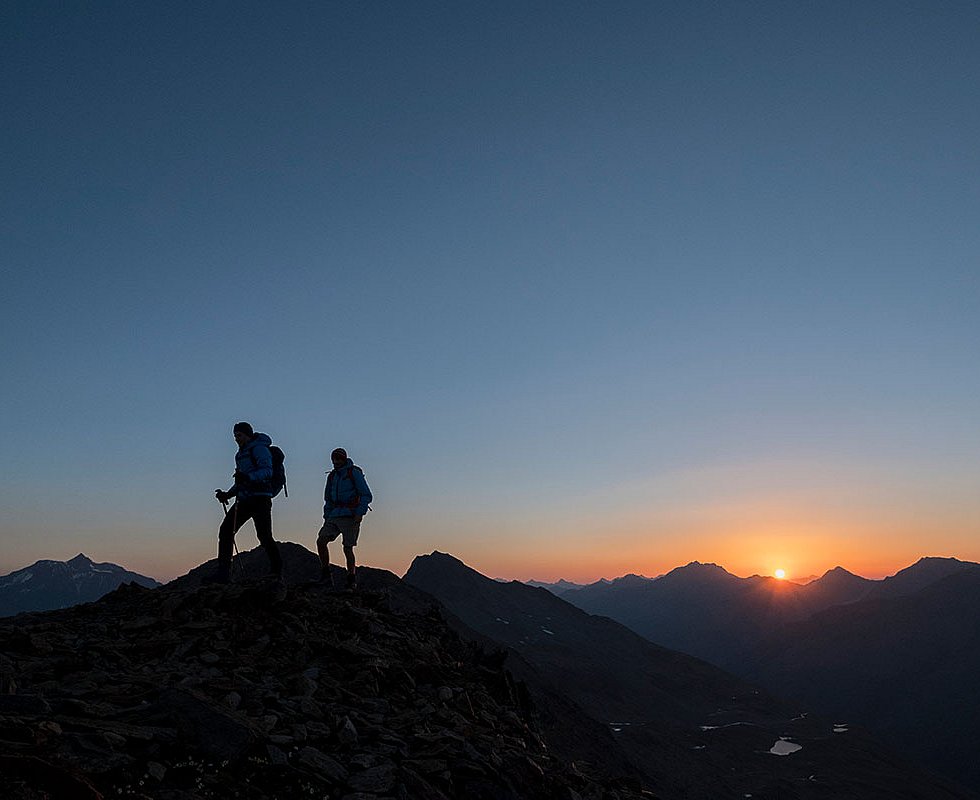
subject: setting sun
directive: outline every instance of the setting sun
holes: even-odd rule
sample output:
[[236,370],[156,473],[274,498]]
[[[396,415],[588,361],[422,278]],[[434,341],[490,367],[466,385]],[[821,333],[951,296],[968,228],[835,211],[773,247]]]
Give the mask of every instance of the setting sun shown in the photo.
[[778,579],[782,580],[786,578],[786,573],[784,569],[779,568],[774,571],[774,576]]

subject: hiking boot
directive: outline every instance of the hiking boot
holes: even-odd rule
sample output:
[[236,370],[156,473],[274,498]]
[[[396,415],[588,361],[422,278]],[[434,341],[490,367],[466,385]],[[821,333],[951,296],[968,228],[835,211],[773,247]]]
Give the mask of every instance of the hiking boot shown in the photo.
[[318,583],[321,587],[328,588],[334,588],[334,583],[330,567],[321,567],[321,574]]
[[356,573],[348,571],[346,581],[346,588],[349,590],[355,590],[357,587]]

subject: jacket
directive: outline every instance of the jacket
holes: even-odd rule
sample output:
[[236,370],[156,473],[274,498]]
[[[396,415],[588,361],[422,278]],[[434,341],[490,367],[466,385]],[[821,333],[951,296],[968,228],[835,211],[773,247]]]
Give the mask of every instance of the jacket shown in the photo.
[[263,433],[257,433],[235,455],[236,470],[248,477],[244,482],[237,481],[229,491],[230,495],[242,500],[252,497],[272,497],[271,482],[273,474],[273,464],[269,446],[272,442],[271,437]]
[[373,499],[362,470],[349,458],[346,464],[328,473],[324,493],[324,519],[355,516],[362,516],[367,513],[369,504]]

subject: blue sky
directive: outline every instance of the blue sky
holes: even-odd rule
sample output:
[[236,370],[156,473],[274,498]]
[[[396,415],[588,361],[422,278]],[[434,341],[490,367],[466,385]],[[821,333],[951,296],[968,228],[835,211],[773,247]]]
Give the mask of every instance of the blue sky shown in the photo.
[[[817,572],[839,563],[866,574],[891,572],[925,553],[980,559],[980,369],[980,180],[980,9],[975,3],[683,3],[590,3],[72,4],[7,3],[0,12],[0,261],[3,271],[0,410],[8,465],[0,492],[0,571],[83,551],[166,579],[212,557],[219,510],[211,491],[231,481],[234,421],[247,418],[286,449],[291,497],[276,504],[276,535],[312,546],[328,452],[344,444],[378,495],[360,548],[363,561],[402,572],[416,553],[447,549],[491,575],[543,578],[655,573],[689,560],[716,561],[737,572]],[[239,535],[240,547],[255,544],[250,526]]]

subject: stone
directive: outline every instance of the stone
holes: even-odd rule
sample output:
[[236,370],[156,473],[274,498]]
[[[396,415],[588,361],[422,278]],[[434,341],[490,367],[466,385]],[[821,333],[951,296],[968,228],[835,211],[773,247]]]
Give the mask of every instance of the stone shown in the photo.
[[33,694],[0,694],[0,714],[28,714],[39,715],[51,713],[51,706],[43,697]]
[[298,762],[307,767],[320,776],[333,783],[344,783],[348,777],[348,772],[339,762],[314,747],[306,746],[299,751]]
[[288,764],[288,759],[285,753],[279,747],[274,744],[266,744],[266,750],[270,763],[279,766],[284,766]]
[[355,744],[358,740],[358,731],[349,717],[344,717],[337,735],[340,742],[346,745]]
[[396,769],[394,763],[386,763],[351,775],[348,781],[348,786],[356,791],[378,794],[386,794],[392,789],[395,783]]
[[162,781],[166,775],[168,769],[158,762],[150,761],[147,766],[147,773],[157,781]]

